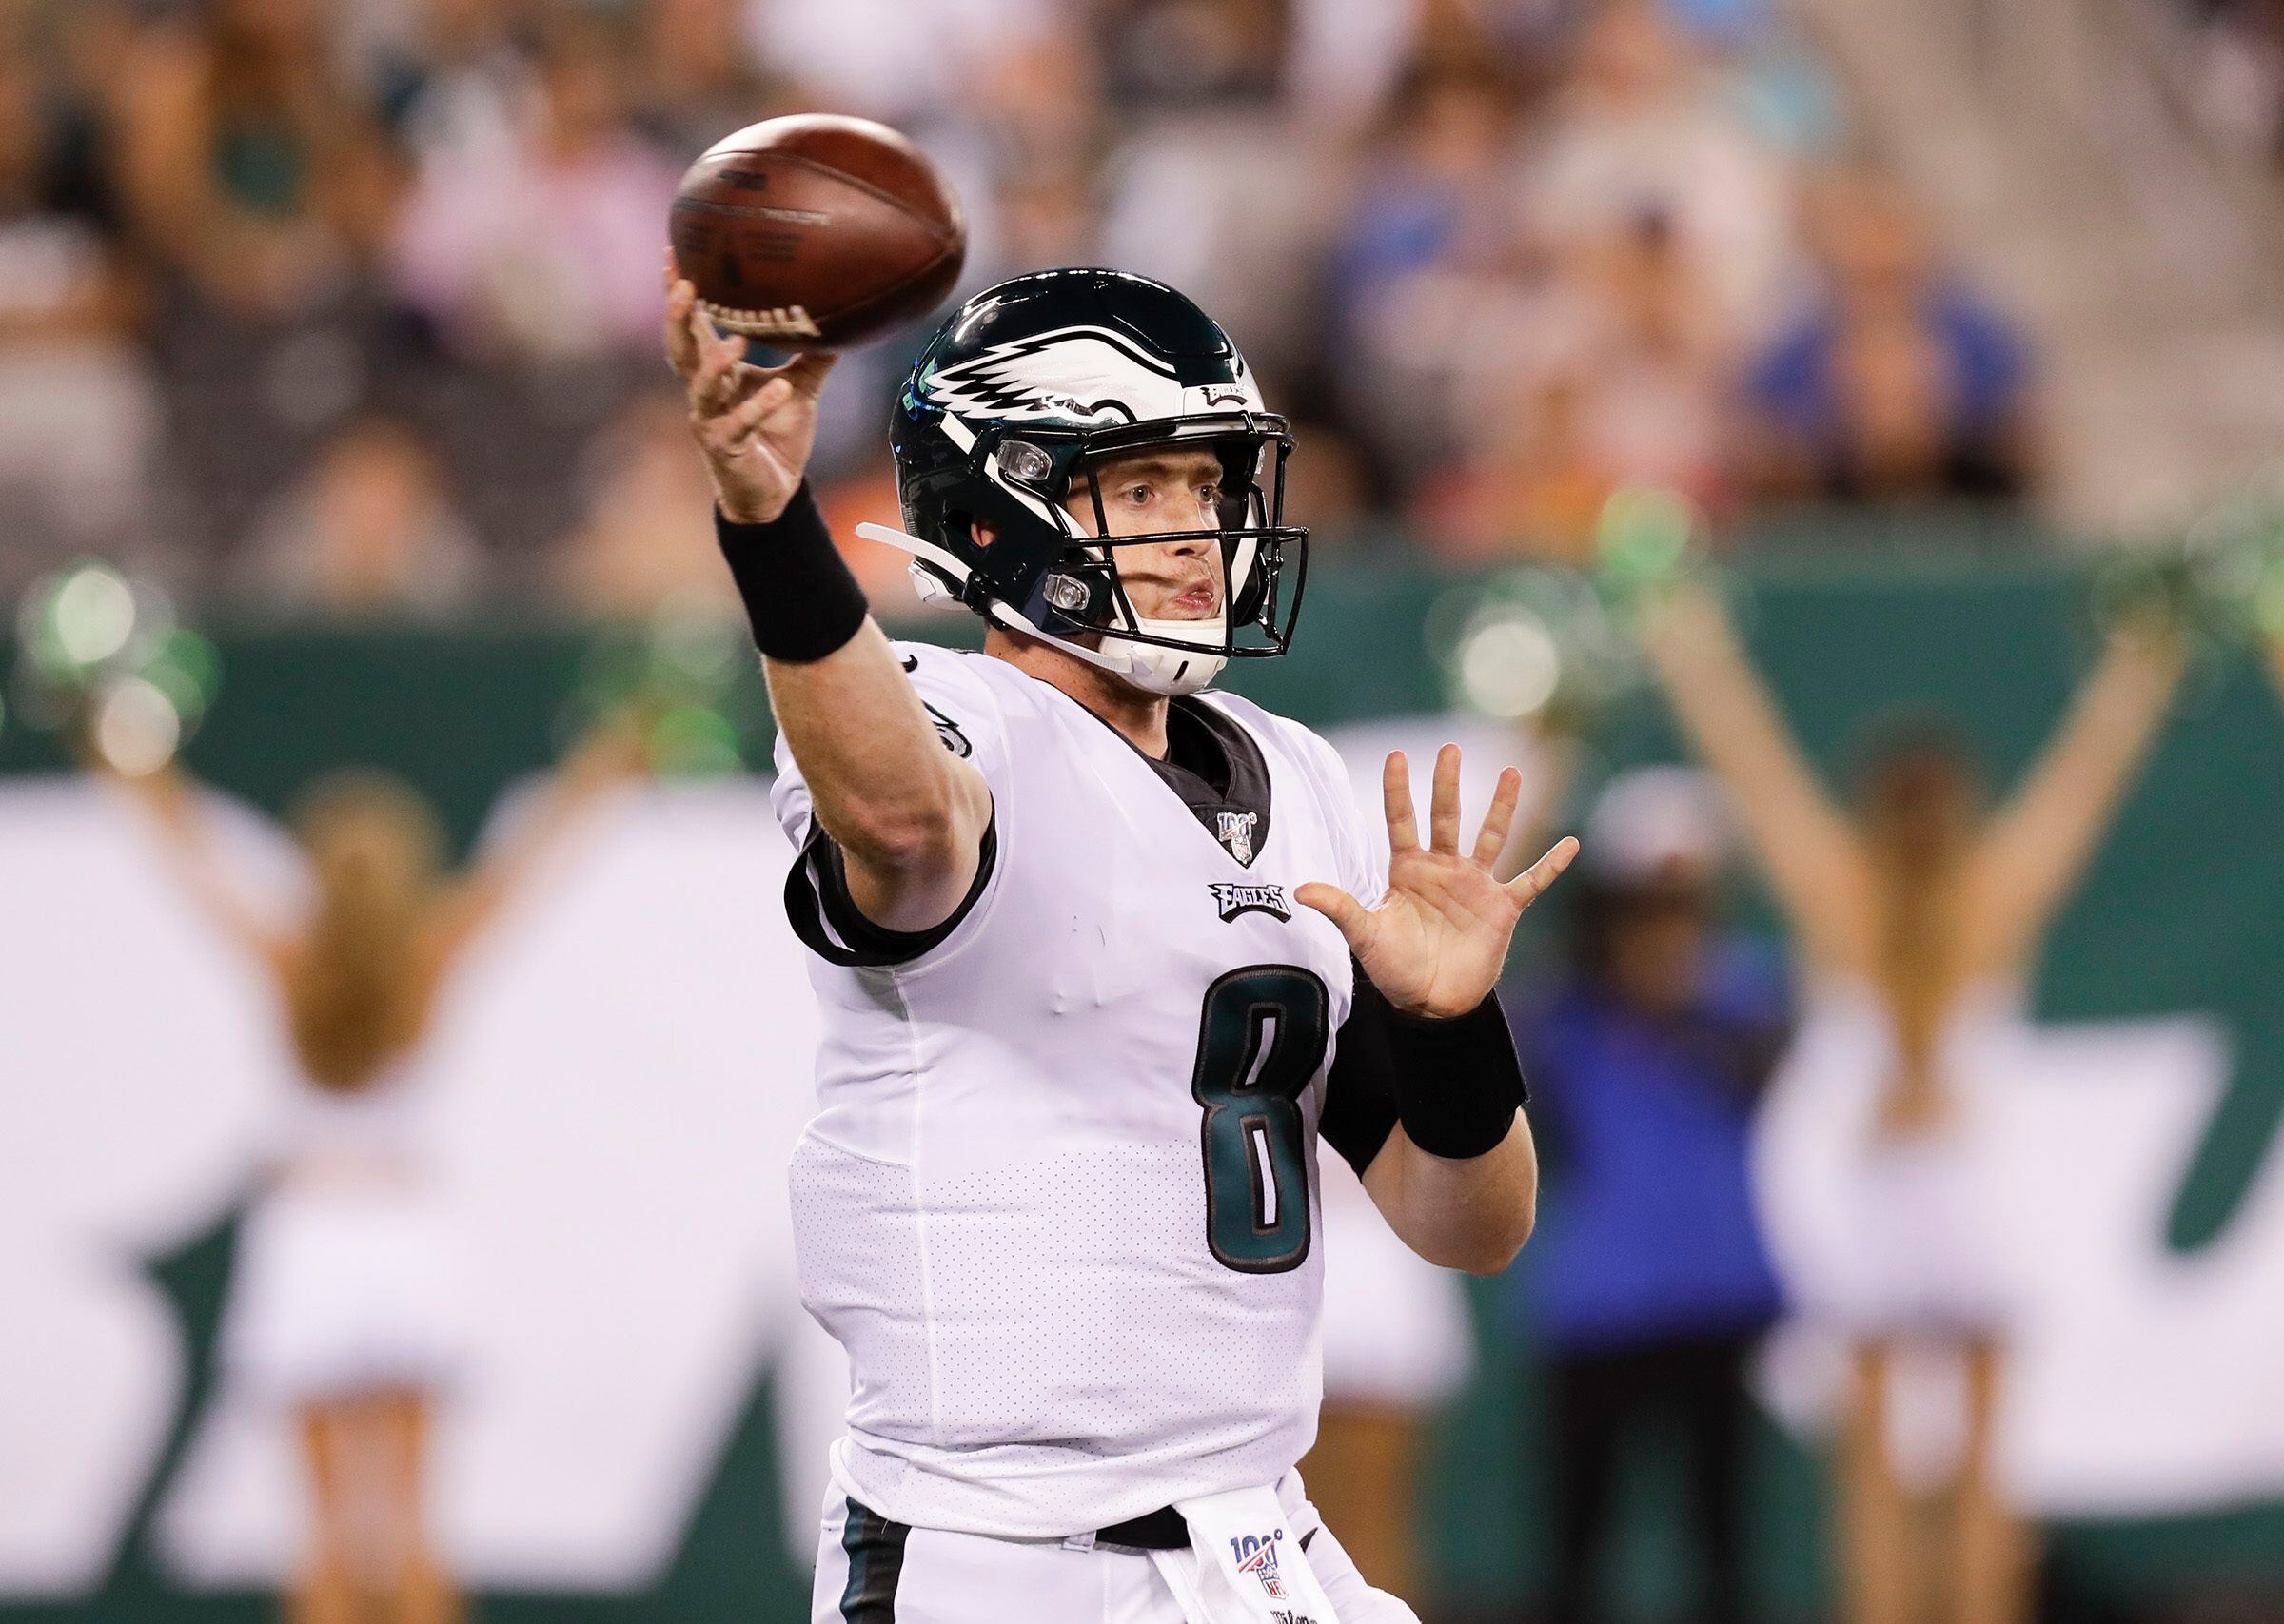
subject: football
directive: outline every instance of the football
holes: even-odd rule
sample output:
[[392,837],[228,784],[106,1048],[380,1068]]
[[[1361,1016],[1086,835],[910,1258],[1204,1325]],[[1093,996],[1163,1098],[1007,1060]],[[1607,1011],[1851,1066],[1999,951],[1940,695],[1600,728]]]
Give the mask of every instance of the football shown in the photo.
[[718,326],[778,349],[843,349],[862,343],[933,309],[951,291],[965,262],[965,228],[957,201],[934,165],[910,139],[884,125],[851,117],[813,114],[776,118],[750,126],[714,145],[686,172],[672,205],[668,235],[681,274],[695,284],[702,308]]

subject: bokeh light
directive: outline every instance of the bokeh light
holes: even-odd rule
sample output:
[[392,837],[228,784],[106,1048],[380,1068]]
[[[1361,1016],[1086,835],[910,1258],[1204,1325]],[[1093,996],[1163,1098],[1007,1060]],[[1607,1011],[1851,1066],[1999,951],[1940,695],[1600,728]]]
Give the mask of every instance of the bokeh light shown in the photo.
[[210,639],[187,629],[177,628],[168,635],[155,655],[143,668],[140,675],[167,695],[182,718],[193,722],[204,715],[220,685],[221,658]]
[[105,565],[88,564],[71,571],[58,585],[47,612],[53,646],[65,661],[76,667],[94,666],[123,652],[135,632],[137,613],[134,592],[124,577]]
[[742,765],[738,730],[728,718],[717,711],[701,706],[689,705],[669,708],[660,714],[651,731],[650,747],[654,770],[678,776],[718,776],[738,773]]
[[1596,536],[1596,549],[1603,572],[1627,586],[1638,586],[1667,578],[1688,566],[1700,526],[1697,511],[1685,496],[1662,486],[1625,485],[1613,492],[1604,504]]
[[1456,657],[1456,676],[1463,702],[1488,716],[1513,720],[1539,713],[1552,699],[1561,678],[1563,662],[1556,640],[1541,617],[1520,605],[1502,605],[1490,611],[1463,636]]
[[126,676],[108,681],[96,696],[89,725],[90,743],[103,759],[119,773],[129,777],[145,776],[168,765],[183,740],[183,720],[172,700],[158,685],[139,676]]
[[1575,570],[1531,566],[1509,571],[1470,587],[1454,588],[1431,608],[1427,624],[1428,647],[1442,667],[1452,702],[1491,718],[1516,720],[1546,714],[1549,721],[1566,727],[1576,725],[1640,681],[1639,656],[1588,578]]

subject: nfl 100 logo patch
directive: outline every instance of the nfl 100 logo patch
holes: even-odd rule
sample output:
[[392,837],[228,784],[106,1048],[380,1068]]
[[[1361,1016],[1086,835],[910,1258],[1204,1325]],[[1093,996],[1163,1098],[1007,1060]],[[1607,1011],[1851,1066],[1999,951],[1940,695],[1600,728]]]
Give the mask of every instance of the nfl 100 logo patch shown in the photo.
[[1259,813],[1251,812],[1222,811],[1216,813],[1218,839],[1241,865],[1250,866],[1254,857],[1253,836]]

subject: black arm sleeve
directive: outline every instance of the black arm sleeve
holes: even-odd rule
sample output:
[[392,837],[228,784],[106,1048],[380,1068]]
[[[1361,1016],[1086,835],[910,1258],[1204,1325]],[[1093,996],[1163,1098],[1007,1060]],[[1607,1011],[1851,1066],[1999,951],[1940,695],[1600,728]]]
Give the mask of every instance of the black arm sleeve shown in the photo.
[[747,613],[757,648],[770,659],[797,663],[817,662],[839,649],[857,635],[870,612],[865,595],[833,539],[805,479],[778,519],[760,524],[737,524],[716,510],[717,539]]
[[1474,1012],[1446,1021],[1409,1017],[1395,1009],[1352,960],[1355,989],[1350,1014],[1339,1030],[1319,1131],[1362,1177],[1400,1120],[1415,1144],[1431,1154],[1455,1157],[1482,1154],[1499,1142],[1481,1143],[1495,1123],[1502,1138],[1514,1109],[1527,1102],[1528,1092],[1511,1033],[1494,990]]
[[968,892],[948,919],[925,931],[904,932],[888,929],[864,917],[848,890],[845,862],[837,845],[820,825],[813,823],[810,836],[786,880],[785,907],[795,932],[806,946],[829,962],[843,967],[885,967],[908,963],[944,942],[971,913],[985,891],[997,861],[995,811],[980,840],[977,871]]
[[1352,959],[1355,988],[1350,1013],[1339,1029],[1318,1130],[1361,1177],[1385,1144],[1398,1121],[1395,1059],[1388,1039],[1389,1006]]

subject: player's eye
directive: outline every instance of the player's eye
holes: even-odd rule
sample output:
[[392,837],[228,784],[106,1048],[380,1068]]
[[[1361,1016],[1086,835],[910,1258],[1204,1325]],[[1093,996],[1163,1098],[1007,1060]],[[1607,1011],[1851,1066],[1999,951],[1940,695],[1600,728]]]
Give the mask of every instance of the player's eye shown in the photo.
[[1209,483],[1198,488],[1195,498],[1201,506],[1216,506],[1221,499],[1221,488],[1215,483]]
[[1119,497],[1130,505],[1137,508],[1149,505],[1154,495],[1152,488],[1147,483],[1138,482],[1123,488]]

